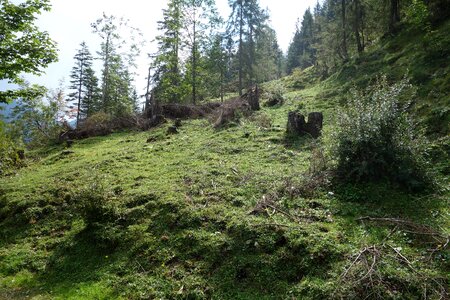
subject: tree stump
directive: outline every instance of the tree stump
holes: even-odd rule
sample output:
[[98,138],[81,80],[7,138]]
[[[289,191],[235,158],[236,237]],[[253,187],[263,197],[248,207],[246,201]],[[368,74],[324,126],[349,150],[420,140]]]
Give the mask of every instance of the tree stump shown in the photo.
[[241,97],[245,99],[246,99],[252,111],[255,111],[260,110],[259,97],[260,95],[258,86],[256,86],[248,90],[248,92]]
[[25,158],[25,151],[22,149],[18,150],[17,151],[17,155],[20,160],[24,160]]
[[308,121],[307,125],[308,129],[308,133],[314,138],[317,138],[321,135],[321,131],[323,127],[323,114],[320,112],[313,112],[308,115]]
[[167,130],[167,134],[178,134],[178,131],[176,126],[169,126]]
[[296,112],[289,112],[288,116],[287,133],[293,135],[297,135],[302,133],[306,127],[305,117],[301,114]]
[[321,135],[321,131],[323,126],[323,114],[320,112],[313,112],[308,115],[308,122],[305,121],[305,116],[297,112],[289,112],[288,116],[287,133],[291,135],[303,135],[307,134],[312,136],[313,138],[317,138]]

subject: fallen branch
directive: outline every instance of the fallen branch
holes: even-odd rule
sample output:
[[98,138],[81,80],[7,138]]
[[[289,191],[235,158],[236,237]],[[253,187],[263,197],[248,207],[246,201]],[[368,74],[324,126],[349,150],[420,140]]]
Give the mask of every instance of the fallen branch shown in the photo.
[[415,223],[411,221],[395,218],[377,218],[371,217],[365,216],[367,217],[361,217],[356,220],[361,222],[366,221],[372,222],[383,223],[392,225],[396,225],[398,227],[406,228],[407,230],[403,229],[404,232],[417,235],[431,236],[438,242],[442,243],[450,237],[448,237],[443,235],[439,232],[429,226]]
[[[417,280],[422,283],[423,293],[427,296],[423,299],[430,299],[430,297],[437,296],[441,299],[448,299],[448,292],[445,283],[445,279],[430,276],[416,268],[410,260],[396,248],[386,243],[378,245],[366,246],[356,254],[356,258],[352,260],[350,264],[339,277],[340,282],[344,282],[360,293],[359,296],[366,299],[372,295],[377,293],[377,298],[382,299],[383,295],[379,293],[379,287],[384,286],[385,289],[392,289],[389,278],[384,272],[383,266],[390,263],[389,259],[393,259],[399,263],[403,264],[416,275]],[[430,290],[433,293],[429,294]]]

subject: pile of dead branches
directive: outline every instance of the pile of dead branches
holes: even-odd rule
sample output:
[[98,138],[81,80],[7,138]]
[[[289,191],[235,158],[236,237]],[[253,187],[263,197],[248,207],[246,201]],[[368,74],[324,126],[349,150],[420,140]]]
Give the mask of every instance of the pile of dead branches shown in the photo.
[[384,244],[367,246],[363,248],[356,254],[349,258],[349,264],[341,275],[337,295],[346,295],[346,297],[358,299],[384,299],[397,298],[408,299],[412,295],[421,294],[423,299],[448,299],[448,284],[445,278],[439,278],[427,271],[422,267],[409,259],[401,253],[402,248],[383,243]]

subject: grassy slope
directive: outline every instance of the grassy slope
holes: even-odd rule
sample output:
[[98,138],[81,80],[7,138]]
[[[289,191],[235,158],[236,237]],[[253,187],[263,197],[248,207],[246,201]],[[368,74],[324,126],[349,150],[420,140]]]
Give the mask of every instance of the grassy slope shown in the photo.
[[[0,299],[105,299],[198,298],[211,297],[219,299],[328,298],[344,293],[349,297],[359,298],[356,289],[346,289],[347,279],[343,283],[338,279],[359,250],[368,245],[390,244],[412,261],[420,276],[413,272],[403,263],[391,261],[383,267],[388,282],[393,286],[391,297],[419,297],[424,274],[434,278],[448,278],[449,267],[448,252],[439,252],[429,261],[427,252],[429,239],[389,227],[357,222],[357,218],[365,216],[384,217],[400,217],[442,229],[447,235],[450,228],[448,202],[443,196],[429,195],[413,196],[383,185],[372,185],[362,188],[318,191],[314,196],[302,190],[301,175],[307,171],[313,147],[310,139],[289,140],[284,135],[287,112],[301,106],[304,111],[325,111],[326,132],[332,131],[337,100],[348,86],[342,77],[345,70],[321,85],[305,84],[308,73],[283,80],[286,85],[299,80],[307,88],[287,92],[285,106],[265,108],[249,119],[243,118],[238,125],[215,131],[205,119],[185,122],[178,135],[166,136],[166,126],[142,133],[126,132],[77,142],[68,154],[61,148],[51,148],[40,160],[19,171],[16,176],[0,179]],[[114,205],[116,221],[105,221],[102,228],[86,227],[76,202],[99,194]],[[264,195],[271,195],[287,215],[270,210],[265,214],[249,214]],[[376,51],[385,54],[384,59],[372,62],[381,66],[390,54],[384,47],[368,54],[367,65]],[[380,67],[375,65],[367,78],[379,72]],[[289,215],[298,217],[300,221],[293,221]],[[442,101],[448,105],[448,93]],[[435,80],[449,80],[447,75]]]

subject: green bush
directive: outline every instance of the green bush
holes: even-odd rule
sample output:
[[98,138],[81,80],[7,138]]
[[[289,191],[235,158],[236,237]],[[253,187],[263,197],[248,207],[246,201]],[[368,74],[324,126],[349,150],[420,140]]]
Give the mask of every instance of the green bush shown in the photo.
[[94,114],[82,122],[77,128],[81,130],[87,132],[88,135],[91,136],[106,135],[111,133],[112,119],[110,115],[103,112],[99,112]]
[[3,127],[2,123],[0,123],[0,176],[7,174],[15,168],[19,167],[23,163],[21,158],[19,154],[20,150],[16,146],[14,142],[11,138],[5,131]]
[[409,102],[405,98],[411,99],[416,92],[406,79],[392,85],[388,84],[387,79],[383,76],[372,86],[363,91],[352,89],[348,103],[339,114],[338,129],[334,136],[334,155],[337,160],[337,172],[340,178],[350,182],[358,182],[384,180],[389,180],[415,190],[424,188],[426,184],[430,184],[430,177],[427,171],[425,157],[427,143],[420,131],[416,130],[408,114],[407,109]]
[[122,219],[121,211],[115,192],[106,188],[106,185],[101,178],[93,177],[91,181],[77,190],[71,200],[72,205],[74,212],[82,218],[86,226],[86,229],[98,245],[111,248],[117,246],[122,239],[124,230],[120,223]]
[[115,198],[113,192],[108,192],[102,183],[98,179],[94,179],[85,186],[81,187],[74,195],[73,200],[76,210],[83,219],[88,227],[113,221],[117,218],[118,213],[118,209],[114,203]]
[[268,83],[264,88],[263,91],[264,91],[263,96],[263,98],[267,99],[267,100],[264,105],[269,107],[274,105],[283,104],[284,100],[284,95],[286,92],[286,90],[284,86],[281,82],[274,82],[269,85]]

